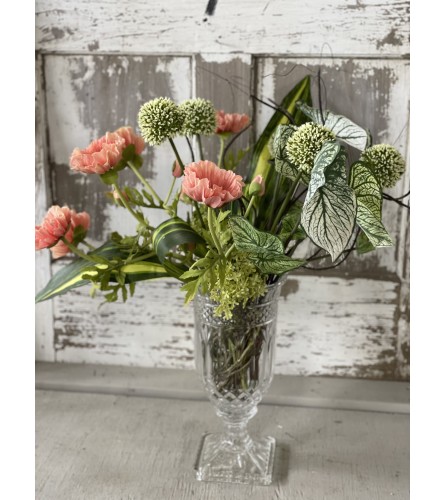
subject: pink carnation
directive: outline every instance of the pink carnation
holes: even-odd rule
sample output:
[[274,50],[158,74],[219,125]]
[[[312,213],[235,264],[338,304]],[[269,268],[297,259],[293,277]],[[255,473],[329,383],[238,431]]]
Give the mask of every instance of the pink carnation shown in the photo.
[[244,184],[241,176],[220,168],[212,162],[208,161],[201,161],[187,165],[184,170],[184,179],[182,185],[182,192],[191,198],[213,208],[219,208],[225,204],[241,197]]
[[61,237],[65,235],[69,227],[71,220],[71,210],[67,207],[61,207],[57,205],[53,205],[47,212],[41,225],[35,226],[35,249],[39,250],[44,248],[48,248],[57,243]]
[[85,149],[74,148],[70,158],[70,167],[74,170],[89,174],[103,174],[117,165],[122,157],[122,152],[126,145],[126,139],[116,132],[112,133],[108,132],[99,139],[94,141]]
[[[64,237],[68,242],[72,243],[74,238],[74,229],[79,226],[81,226],[85,232],[89,229],[90,223],[90,217],[88,213],[84,212],[78,213],[77,214],[75,210],[71,210],[71,224],[67,232]],[[58,243],[50,248],[53,258],[57,259],[66,255],[70,252],[69,247],[61,240],[59,240]]]
[[136,154],[139,155],[141,154],[145,147],[145,143],[142,137],[138,135],[133,131],[132,127],[126,126],[128,127],[121,127],[114,132],[119,135],[124,139],[125,143],[124,148],[131,144],[134,144]]
[[244,129],[250,122],[250,118],[245,114],[238,114],[236,113],[232,114],[226,113],[222,110],[218,110],[216,114],[217,122],[217,127],[215,132],[218,134],[221,133],[237,133]]

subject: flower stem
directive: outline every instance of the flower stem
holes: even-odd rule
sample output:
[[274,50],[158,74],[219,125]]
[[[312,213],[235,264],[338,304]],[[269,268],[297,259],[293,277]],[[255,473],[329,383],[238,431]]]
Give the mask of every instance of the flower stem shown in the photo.
[[204,155],[203,148],[202,144],[201,137],[200,135],[196,135],[199,149],[200,157],[201,160],[204,160]]
[[199,206],[196,200],[193,200],[193,203],[198,216],[198,218],[203,229],[205,229],[205,225],[201,214]]
[[128,164],[134,173],[142,183],[159,203],[162,204],[162,200],[161,199],[156,192],[141,174],[139,171],[131,161],[129,161]]
[[217,248],[219,256],[220,255],[224,255],[220,242],[215,231],[213,218],[214,216],[213,210],[209,205],[208,210],[208,222],[209,230],[216,248]]
[[125,198],[125,196],[122,192],[116,182],[113,185],[115,189],[119,196],[120,201],[122,202],[124,206],[133,216],[138,222],[139,223],[143,222],[140,217],[130,206]]
[[288,203],[299,183],[301,177],[301,173],[299,173],[294,181],[291,186],[276,216],[272,225],[271,232],[273,234],[274,234],[277,227],[284,212],[287,207]]
[[176,158],[181,168],[182,173],[183,172],[185,167],[184,168],[184,164],[174,143],[173,139],[169,138],[169,142],[174,152]]
[[220,136],[220,149],[218,163],[218,167],[223,168],[224,168],[223,161],[224,151],[225,141],[223,137],[224,136]]
[[85,239],[80,242],[81,243],[87,247],[90,251],[95,250],[95,247],[94,246],[90,244],[89,244]]
[[73,253],[79,257],[92,263],[97,264],[97,262],[92,258],[79,249],[74,245],[67,240],[63,235],[61,239],[61,240],[70,250]]
[[176,181],[176,177],[173,177],[172,182],[170,186],[170,188],[166,197],[163,203],[164,207],[167,206],[168,202],[170,198]]

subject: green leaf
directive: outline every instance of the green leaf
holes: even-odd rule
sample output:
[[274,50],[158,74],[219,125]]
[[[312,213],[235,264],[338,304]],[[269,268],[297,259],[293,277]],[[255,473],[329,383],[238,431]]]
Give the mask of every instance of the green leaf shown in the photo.
[[324,185],[326,181],[325,176],[325,171],[327,167],[333,164],[337,157],[341,151],[343,156],[339,161],[346,162],[346,154],[339,144],[334,141],[326,141],[315,158],[307,193],[306,200],[309,201],[318,189]]
[[[86,273],[94,273],[94,267],[99,268],[104,264],[91,265],[93,264],[83,259],[77,259],[61,269],[52,277],[48,283],[36,296],[36,302],[40,302],[61,294],[66,292],[71,289],[85,285],[89,282],[81,277]],[[97,249],[89,253],[89,255],[103,257],[109,259],[113,257],[124,257],[122,251],[115,242],[108,242]]]
[[330,253],[334,262],[345,248],[352,234],[354,228],[357,209],[357,201],[353,190],[347,185],[345,168],[346,156],[342,147],[332,163],[327,166],[321,160],[320,154],[316,159],[310,182],[307,196],[303,208],[301,222],[304,229],[313,242]]
[[285,215],[282,220],[281,227],[280,231],[278,235],[283,242],[287,240],[293,232],[292,239],[295,240],[302,240],[307,236],[304,230],[300,227],[295,230],[296,226],[300,223],[303,203],[296,201],[291,207]]
[[133,283],[138,281],[155,279],[159,278],[163,278],[169,276],[169,274],[166,270],[164,266],[158,262],[148,261],[141,261],[139,262],[131,263],[124,265],[120,268],[120,272],[125,273],[125,283]]
[[280,239],[276,236],[269,233],[260,231],[253,227],[247,220],[240,216],[234,216],[229,221],[229,225],[232,231],[233,238],[236,248],[243,251],[256,253],[263,252],[283,254],[284,252],[283,245]]
[[[254,206],[257,210],[257,219],[263,228],[266,223],[273,215],[272,199],[276,178],[280,174],[275,170],[269,149],[269,143],[278,125],[290,123],[288,118],[282,111],[276,110],[254,146],[247,178],[247,182],[251,182],[254,177],[261,174],[265,182],[266,190],[264,196],[255,200]],[[297,101],[302,101],[311,106],[310,76],[306,76],[294,86],[284,98],[280,104],[280,108],[287,111],[293,118],[297,127],[309,120],[295,105]],[[284,177],[280,178],[278,188],[277,206],[282,202],[290,186],[292,181]]]
[[153,247],[161,263],[165,260],[166,256],[174,247],[187,243],[196,243],[194,244],[204,243],[203,238],[194,231],[190,225],[183,220],[177,217],[175,217],[160,224],[153,232]]
[[371,243],[366,235],[363,231],[360,231],[360,232],[357,239],[356,245],[358,254],[364,254],[369,252],[375,250],[375,248]]
[[279,275],[297,268],[303,265],[307,261],[294,259],[283,254],[275,254],[268,252],[262,252],[257,254],[250,254],[249,258],[263,274],[274,274]]
[[357,225],[363,230],[372,246],[376,248],[379,247],[388,247],[394,245],[382,222],[382,195],[379,183],[374,176],[371,169],[363,162],[355,162],[351,168],[350,179],[350,185],[356,194],[357,202]]
[[371,140],[370,133],[344,116],[335,114],[325,109],[321,114],[320,110],[311,107],[304,102],[300,102],[296,105],[303,113],[316,123],[323,125],[334,133],[336,137],[351,146],[361,151],[369,147]]
[[273,149],[275,157],[274,169],[285,177],[295,180],[300,173],[297,165],[291,162],[286,153],[286,145],[289,139],[297,129],[297,127],[290,125],[279,125],[274,135],[273,144]]
[[[290,121],[281,111],[276,110],[259,138],[254,147],[247,179],[252,179],[257,175],[261,174],[266,179],[268,174],[271,169],[269,162],[271,157],[268,146],[269,141],[278,125],[282,124],[286,124]],[[289,112],[294,118],[297,125],[304,123],[304,118],[295,105],[299,100],[311,105],[310,84],[310,77],[306,76],[294,86],[284,98],[279,107]]]
[[186,293],[185,300],[185,304],[189,303],[196,295],[198,293],[200,284],[199,279],[195,279],[197,280],[190,281],[186,283],[181,287],[181,291],[185,291]]
[[112,169],[99,176],[102,181],[103,182],[107,185],[112,185],[117,183],[118,179],[118,172],[114,169]]

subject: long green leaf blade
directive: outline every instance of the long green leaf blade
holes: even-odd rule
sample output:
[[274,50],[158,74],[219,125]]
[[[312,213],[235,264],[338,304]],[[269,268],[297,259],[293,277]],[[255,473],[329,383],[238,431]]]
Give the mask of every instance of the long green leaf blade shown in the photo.
[[190,225],[182,219],[175,217],[160,224],[153,233],[153,247],[161,263],[165,260],[167,254],[175,247],[187,243],[194,243],[196,244],[205,243],[202,237],[196,233]]

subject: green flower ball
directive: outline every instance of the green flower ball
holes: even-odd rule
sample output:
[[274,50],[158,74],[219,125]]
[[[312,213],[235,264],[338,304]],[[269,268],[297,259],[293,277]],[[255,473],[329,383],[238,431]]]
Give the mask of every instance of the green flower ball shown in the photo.
[[183,115],[179,107],[170,98],[161,97],[149,101],[142,105],[138,114],[138,122],[142,137],[151,145],[158,145],[162,143],[166,140],[175,136],[181,131],[183,123]]
[[375,176],[382,188],[388,188],[393,187],[405,171],[406,165],[405,161],[399,151],[391,145],[385,144],[379,144],[366,149],[362,154],[361,159],[369,163]]
[[196,98],[194,99],[189,99],[183,102],[180,106],[180,108],[184,116],[184,119],[182,133],[185,135],[210,135],[215,132],[216,124],[216,111],[211,101],[200,98]]
[[328,129],[321,125],[310,122],[299,127],[290,137],[286,145],[286,154],[291,162],[298,166],[299,170],[305,173],[309,174],[313,168],[315,158],[321,149],[324,143],[329,140],[335,140],[335,135]]

